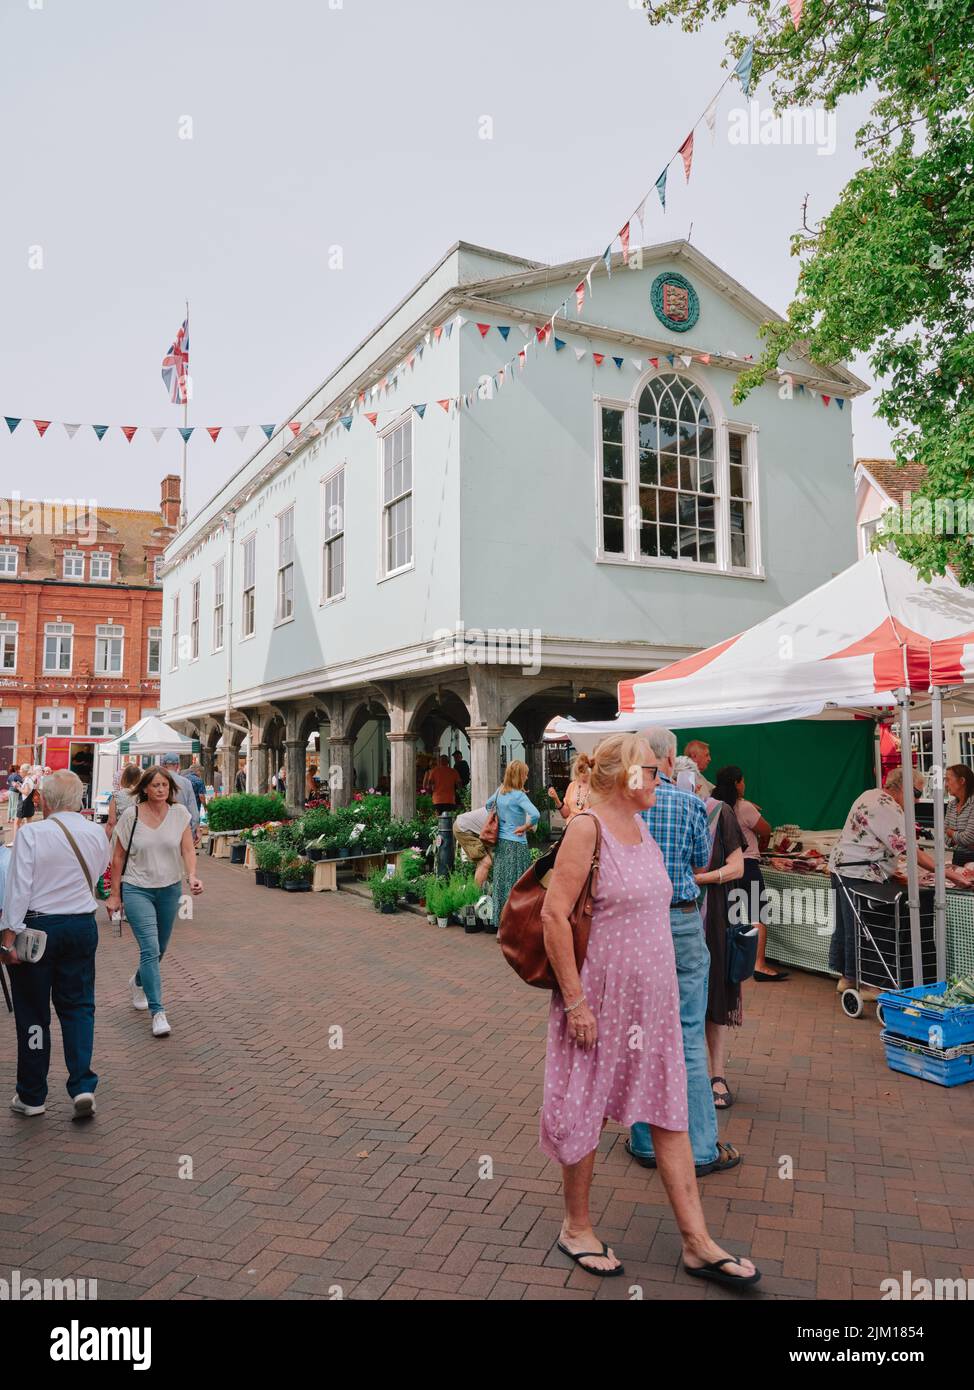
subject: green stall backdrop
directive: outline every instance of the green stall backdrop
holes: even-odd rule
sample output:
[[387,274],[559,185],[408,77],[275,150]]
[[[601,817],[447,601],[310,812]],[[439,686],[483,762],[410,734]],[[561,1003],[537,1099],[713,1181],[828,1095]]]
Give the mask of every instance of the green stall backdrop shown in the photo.
[[690,741],[696,738],[709,744],[712,760],[705,776],[713,783],[718,770],[729,763],[741,767],[745,777],[747,799],[757,802],[771,827],[791,823],[808,830],[841,829],[853,802],[863,790],[875,786],[874,723],[866,718],[840,721],[789,721],[760,725],[744,725],[675,730],[681,754]]

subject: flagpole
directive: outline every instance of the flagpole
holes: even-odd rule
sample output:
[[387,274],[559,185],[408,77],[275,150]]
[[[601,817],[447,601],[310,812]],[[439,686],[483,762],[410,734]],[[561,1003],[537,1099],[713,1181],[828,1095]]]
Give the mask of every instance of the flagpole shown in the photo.
[[[188,444],[186,432],[188,425],[188,408],[189,388],[187,380],[184,390],[184,420],[181,503],[180,525],[181,529],[185,527],[187,520],[187,480],[188,458]],[[188,325],[189,317],[189,303],[187,298],[186,303],[186,314],[187,338],[189,333]],[[189,377],[188,371],[185,376]]]

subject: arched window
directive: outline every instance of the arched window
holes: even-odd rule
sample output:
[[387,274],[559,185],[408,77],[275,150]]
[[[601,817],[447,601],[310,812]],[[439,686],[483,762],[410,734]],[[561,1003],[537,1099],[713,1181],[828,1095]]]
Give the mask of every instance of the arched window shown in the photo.
[[677,371],[652,375],[631,405],[600,403],[601,554],[608,558],[622,558],[635,562],[711,566],[749,572],[756,570],[752,507],[752,440],[748,431],[719,423],[701,385]]
[[671,373],[652,378],[641,393],[638,405],[639,490],[640,523],[639,554],[648,557],[667,557],[716,564],[714,437],[713,421],[701,389],[692,382]]

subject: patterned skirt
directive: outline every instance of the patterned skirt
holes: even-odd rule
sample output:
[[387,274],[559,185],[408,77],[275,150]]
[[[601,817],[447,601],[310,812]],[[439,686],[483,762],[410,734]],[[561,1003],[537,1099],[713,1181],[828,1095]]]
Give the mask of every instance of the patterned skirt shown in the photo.
[[504,840],[499,840],[494,851],[492,875],[493,925],[496,930],[499,926],[502,910],[515,883],[529,867],[531,862],[530,848],[527,843]]

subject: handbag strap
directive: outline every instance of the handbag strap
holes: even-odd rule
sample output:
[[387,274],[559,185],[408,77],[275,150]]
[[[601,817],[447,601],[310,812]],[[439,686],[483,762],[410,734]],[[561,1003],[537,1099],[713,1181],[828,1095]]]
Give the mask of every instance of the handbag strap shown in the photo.
[[81,868],[88,886],[89,891],[94,899],[95,892],[90,871],[73,836],[66,826],[57,816],[53,815],[49,819],[58,826],[66,838]]
[[134,808],[134,817],[132,830],[126,850],[120,877],[120,883],[124,875],[127,868],[138,823],[139,815],[139,807],[137,803]]

